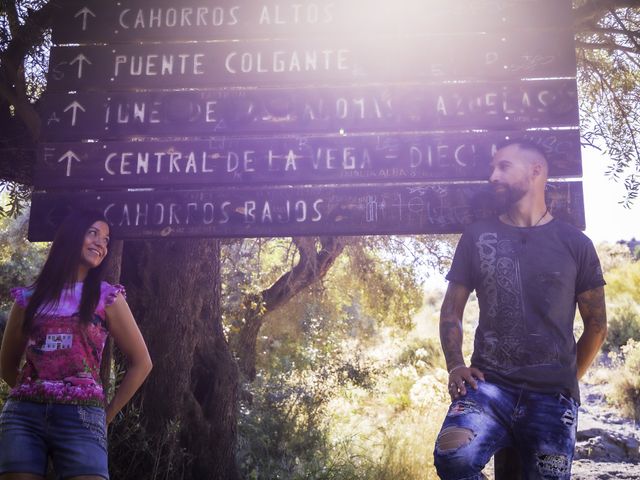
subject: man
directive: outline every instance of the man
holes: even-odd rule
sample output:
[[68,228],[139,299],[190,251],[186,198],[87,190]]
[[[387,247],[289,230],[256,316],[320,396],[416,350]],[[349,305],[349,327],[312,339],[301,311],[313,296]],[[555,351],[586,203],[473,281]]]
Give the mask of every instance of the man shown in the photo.
[[[498,218],[474,223],[461,236],[448,277],[449,284],[441,310],[440,335],[449,373],[449,391],[452,403],[436,442],[434,457],[439,476],[444,479],[482,479],[481,470],[497,450],[512,446],[519,454],[523,479],[569,479],[574,448],[579,398],[578,382],[596,355],[606,335],[604,282],[598,258],[590,240],[576,228],[553,217],[546,205],[544,194],[548,168],[544,152],[537,146],[526,141],[512,141],[498,150],[493,158],[490,182],[504,212]],[[480,314],[470,366],[462,356],[462,321],[465,305],[472,290],[477,292]],[[584,324],[584,331],[576,345],[573,334],[576,301]]]

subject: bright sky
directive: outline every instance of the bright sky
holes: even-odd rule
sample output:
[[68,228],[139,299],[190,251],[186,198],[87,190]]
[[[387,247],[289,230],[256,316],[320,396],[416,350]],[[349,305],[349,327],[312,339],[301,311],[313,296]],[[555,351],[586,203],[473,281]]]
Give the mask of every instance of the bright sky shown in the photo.
[[640,240],[640,199],[636,199],[632,209],[626,209],[617,202],[623,197],[624,187],[623,183],[617,183],[604,175],[607,164],[607,159],[602,157],[598,151],[592,148],[583,148],[582,152],[583,168],[583,188],[585,204],[586,226],[586,233],[595,244],[605,241],[614,243],[618,240],[629,240],[633,237]]

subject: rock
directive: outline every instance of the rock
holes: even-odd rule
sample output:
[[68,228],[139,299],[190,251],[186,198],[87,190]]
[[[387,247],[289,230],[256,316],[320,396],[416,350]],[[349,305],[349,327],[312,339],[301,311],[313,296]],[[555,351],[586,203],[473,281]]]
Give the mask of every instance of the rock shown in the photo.
[[577,442],[586,441],[592,438],[600,436],[606,433],[603,429],[599,428],[590,428],[582,430],[578,430],[576,438]]
[[571,479],[574,480],[638,480],[639,476],[638,472],[640,467],[634,464],[628,463],[595,462],[590,460],[578,460],[573,463]]
[[[640,442],[635,438],[628,438],[625,443],[625,447],[627,451],[627,455],[630,460],[634,462],[640,462]],[[640,472],[639,475],[640,477]]]
[[597,428],[593,428],[577,432],[576,454],[576,458],[600,459],[610,461],[629,461],[634,462],[640,460],[639,445],[638,440],[632,436],[625,436],[615,432],[611,432]]

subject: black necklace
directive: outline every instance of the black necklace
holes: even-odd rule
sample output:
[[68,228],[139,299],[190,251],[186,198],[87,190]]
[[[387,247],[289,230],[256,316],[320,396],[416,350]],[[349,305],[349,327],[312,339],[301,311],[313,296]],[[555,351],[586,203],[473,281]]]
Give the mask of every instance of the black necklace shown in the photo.
[[[549,212],[548,206],[545,210],[545,211],[538,221],[534,223],[531,227],[536,227]],[[511,216],[509,212],[506,213],[506,214],[509,220],[514,226],[519,227],[516,223]]]
[[[520,230],[521,243],[523,247],[526,245],[527,241],[527,236],[525,231],[524,230]],[[523,227],[525,228],[531,228],[536,227],[549,212],[548,206],[545,211],[538,221],[530,227]],[[518,226],[514,220],[512,218],[509,212],[507,212],[506,215],[510,222],[515,226],[520,228],[524,228]]]

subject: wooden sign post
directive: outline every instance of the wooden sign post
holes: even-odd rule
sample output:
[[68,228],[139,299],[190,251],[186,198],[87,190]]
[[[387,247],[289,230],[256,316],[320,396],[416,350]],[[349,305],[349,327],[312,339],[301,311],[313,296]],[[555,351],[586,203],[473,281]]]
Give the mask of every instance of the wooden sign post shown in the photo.
[[499,144],[510,138],[528,138],[548,152],[551,178],[546,198],[554,214],[584,228],[575,61],[569,0],[459,0],[401,0],[227,1],[211,6],[176,0],[71,0],[60,5],[54,30],[47,91],[40,104],[44,126],[39,150],[29,236],[33,240],[50,240],[58,221],[74,205],[101,208],[119,238],[147,238],[172,236],[251,237],[255,236],[405,234],[459,232],[474,219],[492,214],[492,202],[486,188],[490,158]]

